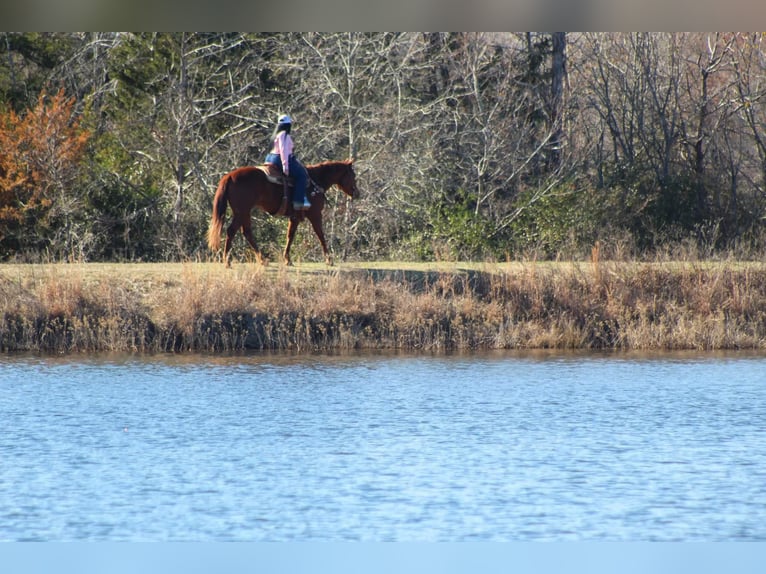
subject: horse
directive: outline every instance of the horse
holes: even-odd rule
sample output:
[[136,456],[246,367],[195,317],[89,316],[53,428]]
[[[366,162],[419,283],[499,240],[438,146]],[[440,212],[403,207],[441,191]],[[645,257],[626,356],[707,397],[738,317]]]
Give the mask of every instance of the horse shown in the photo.
[[322,213],[326,200],[325,191],[334,185],[338,187],[352,199],[360,197],[353,166],[353,159],[342,161],[329,161],[306,166],[309,177],[309,188],[307,192],[312,206],[307,210],[296,211],[292,207],[291,202],[287,201],[287,211],[283,214],[283,188],[281,184],[272,183],[262,168],[251,166],[241,167],[226,174],[220,179],[213,201],[213,211],[208,233],[208,247],[215,252],[219,249],[222,229],[228,204],[232,211],[232,223],[227,227],[223,258],[226,267],[230,267],[229,255],[234,236],[240,229],[255,253],[259,264],[264,265],[268,263],[255,241],[252,231],[251,211],[255,207],[272,215],[284,215],[289,218],[286,243],[283,253],[284,264],[291,265],[290,250],[298,226],[305,218],[310,222],[320,242],[327,265],[333,264],[324,236],[322,221]]

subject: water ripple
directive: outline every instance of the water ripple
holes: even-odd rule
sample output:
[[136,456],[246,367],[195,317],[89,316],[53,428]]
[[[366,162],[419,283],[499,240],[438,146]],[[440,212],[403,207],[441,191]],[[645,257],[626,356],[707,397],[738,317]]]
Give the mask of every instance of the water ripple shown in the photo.
[[479,356],[465,357],[265,357],[174,359],[5,359],[0,388],[0,540],[443,540],[766,540],[766,384],[761,377],[766,361],[763,357],[688,357],[622,358],[590,356]]

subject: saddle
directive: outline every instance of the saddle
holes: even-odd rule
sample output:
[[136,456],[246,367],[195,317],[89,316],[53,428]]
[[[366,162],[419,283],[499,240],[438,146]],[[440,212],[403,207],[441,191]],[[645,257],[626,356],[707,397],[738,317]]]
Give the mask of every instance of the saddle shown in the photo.
[[[285,215],[292,211],[290,199],[292,195],[291,191],[294,186],[294,178],[284,175],[280,167],[275,164],[265,163],[255,167],[264,172],[268,181],[271,183],[282,186],[283,190],[283,195],[280,207],[273,215]],[[308,186],[306,193],[311,197],[324,192],[309,176],[308,181]]]
[[284,176],[280,167],[274,164],[267,163],[256,167],[264,172],[269,182],[279,185],[283,185],[286,179],[289,187],[293,187],[293,178],[289,176]]
[[[294,186],[294,178],[284,175],[280,167],[274,164],[266,163],[256,167],[265,173],[267,180],[271,183],[281,186],[283,190],[283,195],[280,207],[273,215],[286,215],[293,211],[291,205],[292,189]],[[313,196],[322,191],[309,176],[308,181],[309,185],[306,193]]]

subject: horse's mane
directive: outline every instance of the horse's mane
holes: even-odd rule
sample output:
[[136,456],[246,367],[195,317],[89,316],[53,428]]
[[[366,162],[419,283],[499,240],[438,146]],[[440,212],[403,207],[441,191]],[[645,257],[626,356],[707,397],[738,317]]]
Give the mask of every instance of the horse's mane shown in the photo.
[[320,162],[321,163],[306,165],[307,169],[312,169],[323,170],[329,168],[337,168],[343,166],[347,166],[352,165],[354,159],[349,159],[345,160],[332,160]]

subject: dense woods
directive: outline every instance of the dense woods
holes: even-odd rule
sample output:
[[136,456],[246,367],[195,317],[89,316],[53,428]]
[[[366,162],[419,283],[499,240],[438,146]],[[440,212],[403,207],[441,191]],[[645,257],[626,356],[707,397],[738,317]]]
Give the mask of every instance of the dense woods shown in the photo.
[[[740,258],[759,257],[766,237],[762,230],[766,209],[766,38],[761,33],[250,33],[0,33],[0,260],[154,261],[208,259],[205,237],[217,179],[234,167],[263,161],[278,113],[291,113],[299,156],[306,163],[355,157],[362,199],[353,203],[330,191],[325,226],[336,259],[490,259],[588,257],[597,244],[601,257],[643,257],[679,249],[707,256],[735,253]],[[267,250],[278,254],[287,222],[258,213],[254,232]],[[314,261],[322,258],[309,229],[301,230],[294,254]]]

